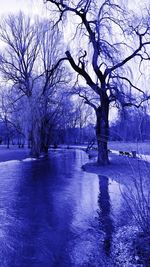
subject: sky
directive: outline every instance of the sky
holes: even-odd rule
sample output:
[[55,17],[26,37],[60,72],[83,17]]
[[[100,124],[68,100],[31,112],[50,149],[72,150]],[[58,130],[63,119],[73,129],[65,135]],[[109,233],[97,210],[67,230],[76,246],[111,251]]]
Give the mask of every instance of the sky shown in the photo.
[[[20,10],[24,11],[25,13],[32,14],[38,14],[43,15],[43,11],[46,15],[46,9],[44,4],[42,3],[45,1],[41,0],[0,0],[0,16],[1,14],[5,14],[11,12],[13,12],[11,13],[17,12]],[[138,10],[142,11],[141,10],[145,5],[148,6],[149,4],[149,0],[132,0],[132,1],[125,0],[125,2],[127,1],[129,6],[132,8],[130,9]]]
[[[14,13],[15,12],[19,12],[17,11],[22,10],[26,13],[31,14],[42,14],[42,16],[44,11],[46,14],[46,9],[44,3],[43,5],[43,0],[0,0],[0,14],[5,14],[10,12]],[[137,0],[131,0],[133,1],[128,1],[128,5],[132,8],[130,9],[137,9],[141,10],[141,9],[146,3],[148,6],[149,0],[141,0],[143,1]],[[126,1],[128,0],[124,0]]]
[[46,13],[46,9],[44,3],[43,5],[43,0],[0,0],[0,15],[3,15],[7,13],[16,13],[21,10],[31,15],[34,14],[42,15],[44,11],[45,15]]

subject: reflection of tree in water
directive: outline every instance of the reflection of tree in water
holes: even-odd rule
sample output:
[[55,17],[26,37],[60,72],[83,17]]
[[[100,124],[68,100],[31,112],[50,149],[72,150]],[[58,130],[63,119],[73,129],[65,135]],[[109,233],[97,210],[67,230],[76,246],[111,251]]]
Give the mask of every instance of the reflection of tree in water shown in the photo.
[[108,183],[109,179],[107,177],[99,175],[99,186],[100,192],[98,198],[99,210],[98,215],[99,213],[99,218],[100,228],[105,232],[104,247],[105,250],[108,255],[110,254],[111,244],[113,227],[113,223],[110,212],[111,212],[110,198],[108,188]]

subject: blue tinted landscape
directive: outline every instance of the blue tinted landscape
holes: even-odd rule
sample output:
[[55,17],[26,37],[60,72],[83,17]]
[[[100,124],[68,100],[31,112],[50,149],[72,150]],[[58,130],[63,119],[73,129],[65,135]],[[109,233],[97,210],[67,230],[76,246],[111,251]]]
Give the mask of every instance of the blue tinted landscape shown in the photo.
[[150,74],[150,8],[149,1],[97,0],[49,0],[27,1],[7,0],[1,4],[0,19],[0,267],[146,267],[150,266],[150,188],[149,184],[150,170]]

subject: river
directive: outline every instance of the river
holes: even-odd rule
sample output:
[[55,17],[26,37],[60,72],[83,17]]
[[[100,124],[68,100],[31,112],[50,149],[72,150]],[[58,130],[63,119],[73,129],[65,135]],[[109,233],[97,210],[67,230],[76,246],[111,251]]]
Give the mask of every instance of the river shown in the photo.
[[49,153],[49,158],[45,158],[35,161],[21,161],[17,160],[0,163],[0,266],[5,267],[70,267],[74,266],[78,267],[83,266],[112,266],[109,262],[109,256],[111,248],[111,240],[115,225],[115,218],[119,212],[122,202],[119,186],[116,182],[104,177],[84,172],[80,167],[88,161],[86,153],[79,150],[54,150]]

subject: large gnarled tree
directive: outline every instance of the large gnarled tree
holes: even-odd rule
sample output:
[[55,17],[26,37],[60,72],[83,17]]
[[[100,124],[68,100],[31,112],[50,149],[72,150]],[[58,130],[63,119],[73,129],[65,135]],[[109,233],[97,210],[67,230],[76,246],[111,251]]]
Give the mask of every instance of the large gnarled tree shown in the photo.
[[[130,70],[135,59],[138,66],[149,58],[147,48],[150,43],[149,32],[150,34],[149,20],[145,18],[136,19],[133,15],[129,14],[118,1],[110,0],[99,1],[95,0],[69,1],[70,0],[47,0],[47,4],[53,7],[57,15],[57,19],[56,24],[64,22],[64,19],[68,19],[70,14],[70,21],[74,21],[74,26],[75,30],[73,34],[73,41],[76,42],[76,38],[81,38],[77,40],[77,51],[76,56],[72,48],[66,50],[66,57],[73,69],[79,76],[83,77],[86,82],[87,86],[91,88],[93,93],[93,99],[97,98],[97,103],[93,102],[92,97],[88,98],[86,93],[80,91],[81,98],[85,98],[86,103],[90,105],[94,108],[97,120],[96,127],[96,132],[98,148],[98,163],[106,165],[109,163],[107,146],[109,131],[109,112],[111,103],[121,103],[122,107],[133,105],[138,106],[146,99],[146,94],[139,87],[135,86],[134,81],[130,79],[132,76]],[[135,69],[135,64],[133,64],[133,69]],[[65,25],[70,26],[66,22]],[[82,46],[80,40],[82,39]]]

